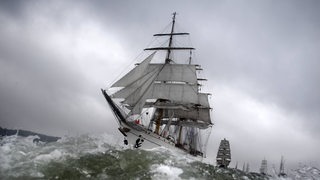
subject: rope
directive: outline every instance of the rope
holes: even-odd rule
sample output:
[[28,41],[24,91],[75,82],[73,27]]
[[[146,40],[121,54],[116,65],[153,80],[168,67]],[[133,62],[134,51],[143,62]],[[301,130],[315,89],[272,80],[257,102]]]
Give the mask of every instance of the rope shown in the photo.
[[[134,62],[136,62],[138,58],[142,56],[143,53],[144,55],[145,51],[140,52],[127,66],[126,66],[116,78],[107,85],[107,87],[113,86],[111,85],[114,84],[116,81],[117,80],[125,73],[125,70],[126,72],[133,63],[134,65]],[[153,37],[149,43],[144,47],[149,47],[150,45],[156,41],[158,41],[160,43],[158,40],[158,38]],[[167,29],[170,27],[172,22],[171,22],[160,32],[162,33]],[[164,42],[160,45],[163,45],[168,42],[168,40]]]

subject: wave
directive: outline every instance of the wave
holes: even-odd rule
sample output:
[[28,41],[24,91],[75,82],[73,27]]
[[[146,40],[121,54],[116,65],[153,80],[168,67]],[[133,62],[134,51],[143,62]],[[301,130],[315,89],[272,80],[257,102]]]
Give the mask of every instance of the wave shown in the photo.
[[74,137],[63,137],[56,142],[47,143],[39,142],[35,143],[34,140],[37,136],[22,137],[18,136],[3,136],[0,142],[0,179],[219,179],[267,179],[272,177],[265,176],[255,173],[245,173],[239,170],[233,169],[220,169],[216,168],[212,165],[197,161],[188,158],[174,153],[164,148],[159,148],[148,150],[137,149],[122,145],[122,139],[118,139],[111,135],[107,134],[100,134],[98,135],[91,134],[87,135],[82,135]]

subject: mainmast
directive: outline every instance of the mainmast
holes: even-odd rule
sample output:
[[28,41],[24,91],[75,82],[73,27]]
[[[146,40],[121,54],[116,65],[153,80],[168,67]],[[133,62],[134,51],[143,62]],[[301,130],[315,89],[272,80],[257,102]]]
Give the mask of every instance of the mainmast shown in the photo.
[[168,47],[169,47],[167,51],[167,56],[165,62],[166,63],[170,63],[171,60],[170,59],[171,50],[173,37],[175,22],[175,20],[176,12],[173,13],[172,24],[171,31],[169,41]]
[[194,50],[194,48],[192,47],[173,47],[173,43],[172,45],[173,40],[173,36],[180,35],[189,35],[189,33],[175,33],[174,30],[175,26],[175,22],[176,12],[173,13],[172,22],[171,31],[170,33],[158,34],[154,34],[154,36],[169,36],[169,43],[167,47],[159,47],[147,48],[143,50],[166,50],[167,52],[166,58],[165,61],[166,64],[170,63],[171,60],[172,62],[171,55],[171,50]]
[[[171,60],[172,62],[171,55],[171,50],[192,50],[195,48],[189,47],[173,47],[172,44],[173,40],[173,36],[178,35],[189,35],[189,33],[174,33],[175,23],[176,12],[174,12],[173,15],[172,20],[172,24],[170,33],[162,34],[156,34],[153,36],[169,36],[169,42],[168,47],[162,47],[148,48],[144,50],[167,50],[167,56],[166,54],[165,64],[169,64]],[[155,129],[155,133],[159,135],[160,135],[160,131],[161,121],[163,117],[164,109],[161,108],[157,110],[158,114],[158,116],[155,122],[156,126]],[[181,134],[181,130],[180,128],[179,139],[180,139]],[[160,99],[159,102],[160,102],[164,101]]]

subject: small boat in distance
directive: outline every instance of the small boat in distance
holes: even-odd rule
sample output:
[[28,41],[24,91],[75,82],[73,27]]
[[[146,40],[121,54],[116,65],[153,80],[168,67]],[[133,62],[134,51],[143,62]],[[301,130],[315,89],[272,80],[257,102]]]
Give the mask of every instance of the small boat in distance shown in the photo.
[[[108,89],[101,89],[103,94],[109,105],[119,125],[119,131],[124,135],[124,144],[139,148],[149,149],[161,146],[198,157],[205,157],[206,147],[213,123],[210,116],[211,109],[208,98],[210,94],[201,92],[202,81],[206,80],[197,76],[202,69],[201,66],[193,63],[192,58],[193,47],[175,46],[174,42],[178,36],[188,36],[188,33],[175,32],[175,23],[176,13],[173,13],[171,28],[169,33],[155,34],[154,36],[160,38],[166,38],[168,43],[158,47],[150,47],[143,50],[149,53],[144,60],[136,64],[134,68],[115,82]],[[182,52],[186,52],[189,56],[184,63],[180,63],[178,58],[173,55],[176,51]],[[152,63],[157,52],[162,52],[164,56],[155,60],[161,63]]]

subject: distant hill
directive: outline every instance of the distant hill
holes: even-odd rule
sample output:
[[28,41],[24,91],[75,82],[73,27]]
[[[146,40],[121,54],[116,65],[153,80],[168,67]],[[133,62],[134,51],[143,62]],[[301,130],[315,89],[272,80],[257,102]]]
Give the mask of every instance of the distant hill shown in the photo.
[[38,141],[47,142],[54,142],[61,138],[59,137],[50,136],[46,135],[37,133],[31,131],[16,129],[8,129],[0,127],[0,136],[9,136],[16,135],[25,137],[30,136],[35,136],[35,135],[39,137]]

